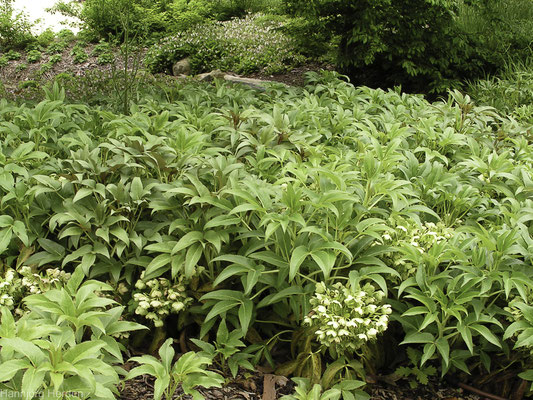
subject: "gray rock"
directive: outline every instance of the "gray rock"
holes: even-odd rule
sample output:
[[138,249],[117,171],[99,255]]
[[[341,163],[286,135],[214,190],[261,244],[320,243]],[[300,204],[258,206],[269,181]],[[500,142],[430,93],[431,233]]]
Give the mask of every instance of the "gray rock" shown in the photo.
[[244,78],[236,76],[230,75],[226,75],[225,74],[224,79],[228,81],[233,82],[244,84],[258,90],[263,91],[265,90],[265,83],[269,83],[273,81],[264,80],[249,78]]
[[174,76],[186,75],[190,75],[191,71],[191,67],[190,60],[189,58],[185,58],[175,63],[172,68],[172,72]]
[[220,79],[224,79],[225,77],[225,73],[217,69],[217,70],[212,71],[207,73],[197,74],[196,78],[201,81],[210,82],[214,80],[215,78]]

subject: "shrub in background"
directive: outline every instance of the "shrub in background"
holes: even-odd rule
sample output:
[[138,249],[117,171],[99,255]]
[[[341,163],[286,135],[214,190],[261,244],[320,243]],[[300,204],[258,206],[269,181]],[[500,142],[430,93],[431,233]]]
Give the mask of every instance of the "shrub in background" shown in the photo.
[[[116,38],[123,40],[126,29],[134,33],[140,37],[146,37],[153,32],[160,32],[165,30],[165,15],[164,11],[168,2],[164,0],[154,2],[150,0],[86,0],[79,15],[83,22],[86,29],[97,40],[103,38],[107,39]],[[130,15],[126,24],[125,18],[126,13]]]
[[295,44],[289,37],[278,31],[282,24],[278,22],[266,23],[260,14],[246,16],[242,19],[235,19],[223,22],[214,22],[196,27],[186,32],[181,32],[174,36],[164,40],[150,50],[144,63],[151,72],[161,72],[170,70],[173,63],[189,55],[194,73],[213,69],[230,70],[237,73],[245,73],[263,69],[268,73],[281,72],[302,61],[303,57],[298,53]]
[[11,49],[20,49],[24,48],[29,44],[36,40],[35,39],[31,32],[32,24],[24,13],[15,11],[13,7],[13,0],[0,0],[0,51],[7,51]]
[[266,12],[271,13],[282,12],[282,2],[279,0],[218,0],[214,5],[215,17],[219,20],[228,20],[235,17],[243,17],[248,13]]
[[186,30],[209,19],[214,15],[215,3],[202,0],[178,0],[169,4],[166,16],[167,32],[177,32]]
[[347,73],[357,82],[373,85],[388,86],[401,84],[411,90],[420,90],[424,92],[442,92],[463,74],[478,67],[475,62],[466,63],[467,43],[456,34],[453,21],[456,10],[455,2],[444,0],[425,0],[403,1],[379,0],[352,1],[344,0],[314,0],[310,2],[302,0],[286,0],[286,9],[294,15],[304,17],[307,22],[301,21],[299,29],[300,35],[319,37],[338,35],[337,62],[339,69]]
[[37,43],[39,46],[46,47],[50,45],[55,39],[56,35],[55,36],[55,32],[50,29],[46,29],[37,36]]
[[459,31],[471,44],[478,58],[483,60],[485,72],[492,72],[508,68],[506,64],[511,60],[524,61],[533,54],[533,3],[529,0],[486,0],[482,1],[469,1],[461,2],[458,11],[456,22]]
[[468,83],[467,91],[475,102],[480,105],[485,105],[494,107],[503,113],[509,114],[519,121],[526,124],[533,124],[533,58],[523,62],[519,61],[508,63],[504,70],[497,76],[488,77]]

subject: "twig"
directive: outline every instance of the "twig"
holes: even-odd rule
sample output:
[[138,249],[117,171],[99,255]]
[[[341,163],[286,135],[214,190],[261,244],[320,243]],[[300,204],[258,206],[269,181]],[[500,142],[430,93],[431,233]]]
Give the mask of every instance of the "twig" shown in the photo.
[[486,392],[468,385],[458,381],[457,385],[462,388],[478,395],[492,400],[507,400],[509,399],[503,397]]

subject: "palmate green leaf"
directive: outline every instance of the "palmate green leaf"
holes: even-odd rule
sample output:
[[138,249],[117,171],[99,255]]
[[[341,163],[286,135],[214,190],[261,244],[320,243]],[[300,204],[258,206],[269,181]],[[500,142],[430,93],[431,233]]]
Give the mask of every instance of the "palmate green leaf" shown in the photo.
[[224,301],[219,301],[213,304],[205,318],[204,323],[209,321],[215,317],[221,315],[234,308],[235,308],[241,304],[241,301],[229,300],[222,300]]
[[190,351],[182,355],[177,361],[174,365],[172,369],[172,373],[178,375],[185,376],[198,373],[203,374],[205,371],[205,365],[211,364],[212,360],[205,356],[200,355],[194,352]]
[[402,314],[402,317],[409,316],[413,316],[423,314],[427,314],[429,311],[426,307],[422,306],[416,306],[410,308]]
[[156,378],[154,385],[154,392],[153,396],[154,400],[160,400],[170,384],[170,376],[166,375],[159,377]]
[[289,263],[279,255],[271,251],[260,251],[258,252],[254,252],[248,255],[250,258],[259,260],[271,265],[275,266],[281,269],[289,269]]
[[246,274],[250,269],[244,266],[234,264],[225,268],[217,277],[213,283],[213,287],[217,286],[224,281],[232,277],[239,276]]
[[24,340],[18,337],[13,338],[4,338],[0,339],[0,346],[8,348],[13,350],[20,354],[24,355],[34,366],[40,365],[46,357],[42,350],[36,345],[30,341]]
[[80,265],[79,263],[79,268],[83,271],[85,275],[89,275],[90,270],[91,268],[94,264],[96,260],[96,255],[91,253],[83,255]]
[[61,308],[62,314],[68,316],[73,317],[77,316],[77,310],[73,300],[66,290],[62,289],[60,291],[60,302],[59,304]]
[[242,204],[235,207],[230,211],[229,215],[237,214],[242,212],[253,211],[264,211],[264,209],[258,205],[256,204],[250,204],[244,203],[246,204]]
[[415,331],[407,333],[404,339],[400,344],[405,344],[426,343],[432,343],[435,341],[434,336],[430,333],[426,332],[422,332]]
[[172,250],[172,255],[174,255],[178,252],[188,247],[197,242],[201,241],[203,238],[203,233],[198,231],[191,231],[193,232],[189,232],[182,237],[180,239],[176,244]]
[[76,193],[72,201],[74,203],[75,203],[81,200],[86,197],[91,195],[94,193],[94,189],[90,188],[80,188]]
[[[142,365],[134,368],[130,370],[124,379],[129,380],[142,375],[147,375],[156,376],[156,370],[153,365],[149,364],[144,364]],[[130,361],[134,361],[141,362],[141,361],[132,359],[131,357]]]
[[[211,371],[206,371],[204,370],[200,376],[191,376],[190,383],[188,381],[185,386],[193,385],[198,387],[209,388],[216,387],[221,388],[225,381],[221,375],[215,372]],[[186,393],[191,394],[189,389]]]
[[427,313],[424,319],[418,328],[421,331],[425,329],[426,329],[426,327],[430,325],[434,322],[438,320],[438,314],[434,313]]
[[92,245],[87,244],[79,248],[70,254],[68,255],[63,259],[62,266],[64,266],[68,263],[76,260],[81,257],[82,257],[86,254],[91,253],[93,249]]
[[242,280],[244,291],[244,295],[248,297],[251,293],[253,289],[259,280],[265,268],[262,265],[248,272],[247,275],[241,277],[241,282]]
[[124,364],[121,348],[121,346],[113,337],[105,335],[101,335],[99,340],[101,340],[105,343],[105,347],[104,345],[103,350],[108,353],[115,358],[116,362],[120,364]]
[[473,330],[474,330],[480,334],[488,341],[496,346],[500,348],[502,347],[500,341],[486,326],[479,324],[471,324],[469,327]]
[[172,346],[173,341],[170,337],[161,346],[158,352],[162,362],[162,364],[167,372],[170,373],[171,369],[171,365],[175,354],[175,352]]
[[65,253],[65,248],[61,245],[58,243],[48,239],[42,238],[40,238],[36,240],[41,247],[41,248],[47,252],[54,255],[61,256]]
[[130,241],[129,236],[125,229],[124,229],[120,227],[116,226],[114,227],[109,230],[110,234],[116,237],[120,240],[127,246],[129,245]]
[[222,215],[215,217],[207,222],[204,226],[204,230],[215,228],[222,226],[227,226],[238,225],[241,223],[241,219],[237,217],[232,217],[228,215]]
[[[118,320],[113,322],[106,326],[106,334],[111,335],[123,332],[138,330],[149,329],[145,326],[135,322],[129,321]],[[117,308],[123,308],[122,306]]]
[[203,248],[201,244],[197,243],[190,246],[187,250],[184,267],[185,277],[189,279],[193,277],[196,272],[196,268],[197,264],[201,257],[203,252]]
[[292,297],[293,296],[297,297],[305,294],[305,290],[300,286],[294,285],[271,294],[262,299],[256,306],[258,308],[262,308],[276,303],[283,299]]
[[514,334],[518,332],[529,328],[533,328],[533,327],[528,321],[520,320],[514,322],[507,327],[505,331],[503,336],[503,340],[506,340],[513,336]]
[[144,193],[143,185],[141,179],[138,177],[134,177],[131,183],[130,193],[132,200],[137,201],[141,199],[143,197]]
[[290,261],[289,268],[289,282],[293,281],[297,274],[301,265],[305,259],[310,253],[306,246],[299,246],[293,250]]
[[449,365],[449,359],[450,349],[448,341],[445,338],[441,337],[435,341],[435,344],[443,360],[446,367],[447,369]]
[[247,269],[251,269],[255,267],[255,263],[248,258],[244,256],[232,254],[224,254],[222,255],[217,257],[211,260],[211,262],[225,261],[233,263],[237,265],[243,266],[247,268]]
[[13,314],[6,306],[2,306],[1,311],[2,317],[0,321],[0,338],[6,337],[7,338],[11,338],[15,337],[16,333],[17,333],[16,326]]
[[353,257],[353,256],[350,250],[342,244],[338,242],[332,241],[327,241],[329,242],[325,242],[321,243],[315,247],[313,247],[313,250],[319,250],[317,249],[323,250],[327,249],[330,250],[334,250],[338,251],[344,255],[345,255],[349,261],[352,261]]
[[4,228],[12,226],[14,222],[14,220],[11,216],[7,215],[0,215],[0,228]]
[[95,231],[95,235],[99,237],[109,244],[110,242],[109,231],[109,227],[105,226],[101,227],[100,227]]
[[33,396],[40,388],[44,388],[44,379],[47,371],[40,371],[33,367],[29,367],[25,372],[22,378],[22,382],[21,387],[22,397],[26,400],[32,400]]
[[32,365],[29,360],[19,359],[15,359],[13,360],[9,360],[0,364],[0,382],[10,381],[15,375],[20,370],[32,367]]
[[227,300],[240,302],[244,301],[245,298],[242,292],[231,290],[218,290],[207,293],[200,298],[200,301],[209,300],[220,300],[225,301]]
[[522,313],[524,317],[529,323],[533,325],[533,306],[531,306],[522,302],[514,302],[513,305],[518,308],[519,308]]
[[36,295],[31,295],[24,298],[23,300],[27,305],[30,310],[35,308],[47,311],[56,314],[61,314],[62,310],[60,306],[57,301],[53,301],[48,298],[44,295],[40,294],[34,294]]
[[525,371],[518,374],[518,375],[521,379],[529,381],[533,381],[533,369],[529,369]]
[[311,257],[316,263],[318,265],[324,276],[324,280],[328,280],[335,263],[336,259],[336,255],[331,252],[321,251],[314,251],[310,253]]
[[83,229],[77,226],[68,226],[62,230],[58,236],[58,239],[62,239],[71,236],[79,236],[83,234],[84,233]]
[[175,241],[162,241],[164,242],[157,243],[153,243],[144,247],[145,250],[151,251],[159,253],[164,253],[171,254],[173,249],[177,242]]
[[529,347],[533,346],[533,328],[526,328],[518,335],[516,343],[514,347],[516,348],[525,347]]
[[426,343],[423,349],[422,356],[420,360],[420,365],[421,367],[434,355],[436,350],[436,346],[435,343]]
[[6,251],[11,241],[12,235],[12,227],[8,227],[1,230],[0,231],[0,254],[1,254]]
[[92,341],[84,342],[80,343],[69,349],[63,354],[63,360],[70,363],[75,365],[81,360],[88,358],[93,358],[99,354],[101,349],[106,346],[105,342],[101,340],[90,340]]
[[252,319],[253,307],[254,309],[253,300],[245,299],[239,309],[238,313],[239,321],[241,326],[242,334],[246,335],[250,324]]
[[204,232],[204,238],[205,240],[213,245],[218,253],[220,253],[222,244],[224,237],[222,233],[217,232],[213,230],[209,230],[209,231]]
[[29,246],[30,245],[29,240],[26,229],[26,227],[22,221],[15,221],[13,225],[13,232],[22,242],[25,246]]
[[169,254],[160,254],[154,258],[146,268],[144,277],[147,280],[159,277],[160,276],[170,269],[170,265],[169,265],[172,261],[172,256]]
[[323,373],[321,379],[321,385],[324,387],[331,387],[331,383],[332,384],[334,379],[338,372],[342,370],[346,365],[346,363],[341,360],[337,360],[330,364],[329,364]]

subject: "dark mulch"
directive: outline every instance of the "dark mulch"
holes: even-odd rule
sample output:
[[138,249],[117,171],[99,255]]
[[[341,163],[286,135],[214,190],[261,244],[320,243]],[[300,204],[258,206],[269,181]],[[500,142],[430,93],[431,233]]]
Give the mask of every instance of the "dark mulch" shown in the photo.
[[[240,376],[222,388],[204,389],[198,389],[207,400],[221,399],[226,400],[238,399],[251,400],[276,400],[287,394],[294,393],[294,382],[286,378],[259,371],[255,372],[246,376]],[[372,400],[484,400],[485,398],[448,383],[433,379],[428,385],[411,388],[406,380],[394,385],[380,383],[369,385]],[[120,400],[151,400],[153,395],[153,377],[141,376],[126,382],[120,396]],[[177,398],[182,394],[179,390],[173,397]],[[190,396],[182,397],[188,400]]]
[[245,76],[250,78],[274,81],[286,84],[290,86],[303,86],[305,82],[305,73],[312,71],[316,72],[322,70],[334,70],[334,66],[329,64],[322,64],[314,62],[312,62],[296,67],[291,70],[284,73],[272,75],[261,72],[252,73]]

